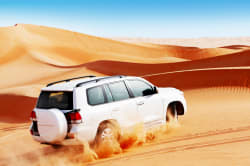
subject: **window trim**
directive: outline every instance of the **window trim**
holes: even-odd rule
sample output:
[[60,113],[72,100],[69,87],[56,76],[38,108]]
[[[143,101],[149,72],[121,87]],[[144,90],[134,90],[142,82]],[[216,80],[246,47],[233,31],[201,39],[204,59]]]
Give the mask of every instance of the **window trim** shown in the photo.
[[[105,94],[106,98],[106,103],[111,103],[114,102],[114,98],[112,93],[111,92],[110,88],[109,88],[108,84],[103,84],[103,93]],[[112,101],[110,102],[108,100],[107,94],[105,90],[105,86],[106,88],[110,93],[112,98]]]

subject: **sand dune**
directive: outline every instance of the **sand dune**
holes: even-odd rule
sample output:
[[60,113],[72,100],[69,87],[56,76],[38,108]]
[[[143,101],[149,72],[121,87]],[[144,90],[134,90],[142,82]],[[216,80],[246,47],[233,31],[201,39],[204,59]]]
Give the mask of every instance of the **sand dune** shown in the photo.
[[[4,42],[2,47],[0,47],[0,76],[5,79],[0,82],[0,93],[10,92],[18,87],[22,88],[29,86],[34,89],[33,87],[40,87],[48,82],[67,77],[92,73],[96,75],[109,74],[117,74],[140,75],[163,72],[196,68],[200,68],[230,66],[245,66],[248,62],[242,63],[247,59],[248,51],[246,48],[239,49],[227,48],[202,49],[193,47],[167,46],[162,45],[146,46],[142,46],[135,44],[124,43],[112,40],[95,37],[69,31],[39,26],[18,24],[17,26],[4,28],[0,29],[2,35],[1,42]],[[101,60],[110,61],[108,64],[104,64]],[[20,93],[20,89],[17,94],[26,95],[26,92]],[[123,72],[124,68],[128,70],[128,65],[131,70]],[[29,94],[29,96],[37,96],[37,94]],[[201,59],[201,61],[192,61],[190,60]],[[227,57],[224,59],[224,55],[230,53]],[[239,56],[241,57],[237,60],[233,60]],[[148,66],[144,64],[153,64]],[[110,71],[110,64],[112,68]],[[139,71],[137,67],[141,68]],[[178,65],[174,64],[178,62]]]
[[3,122],[9,122],[14,123],[27,122],[29,118],[30,114],[34,107],[36,102],[36,98],[27,97],[23,96],[7,95],[0,95],[0,106],[1,104],[0,121]]
[[169,73],[158,74],[151,76],[146,76],[145,78],[159,86],[163,87],[170,86],[185,90],[188,89],[204,88],[209,87],[223,87],[227,86],[232,87],[236,86],[241,87],[246,87],[250,88],[250,68],[248,69],[243,69],[239,68],[235,69],[224,69],[220,68],[222,69],[198,70],[188,71]]
[[[157,48],[152,48],[140,46],[133,44],[123,43],[107,39],[85,35],[78,33],[52,28],[40,26],[26,25],[19,24],[14,27],[9,27],[12,31],[17,43],[27,49],[30,54],[34,57],[45,61],[50,64],[50,62],[67,66],[68,65],[75,65],[97,60],[106,59],[122,61],[135,61],[139,62],[152,63],[152,61],[159,62],[163,61],[168,63],[168,53],[165,49]],[[171,57],[170,60],[172,62],[175,60]],[[177,57],[176,60],[180,61]]]
[[150,43],[166,45],[175,45],[187,47],[193,47],[208,48],[212,48],[228,46],[235,45],[241,45],[244,47],[250,46],[250,38],[249,36],[247,37],[217,37],[219,38],[211,37],[191,38],[158,38],[160,39],[154,38],[125,38],[127,37],[113,38],[120,41],[122,41],[132,43]]
[[[208,38],[188,40],[175,40],[183,46],[169,45],[174,40],[149,43],[151,40],[140,40],[130,43],[96,37],[60,29],[24,24],[17,24],[16,26],[0,28],[0,148],[0,164],[17,165],[62,165],[62,160],[69,165],[83,165],[82,160],[76,159],[76,163],[67,160],[77,156],[68,153],[72,151],[39,144],[33,141],[28,132],[29,115],[34,106],[41,87],[52,81],[84,75],[130,75],[141,76],[158,86],[165,87],[172,86],[183,90],[188,104],[188,114],[180,119],[179,127],[168,128],[164,133],[154,133],[157,138],[149,141],[142,146],[129,149],[124,149],[124,153],[105,159],[94,161],[91,165],[142,165],[146,166],[155,164],[162,165],[166,163],[176,165],[185,165],[183,161],[189,165],[210,165],[215,162],[224,165],[250,165],[249,155],[250,149],[247,149],[250,139],[249,114],[250,80],[250,50],[248,38],[235,39],[231,38],[221,39],[213,39]],[[208,48],[214,44],[218,45],[214,48]],[[61,152],[65,155],[56,155]],[[23,144],[19,143],[21,139]]]
[[0,83],[0,89],[4,90],[17,87],[21,87],[25,86],[30,85],[31,89],[34,85],[40,85],[40,87],[46,84],[46,83],[67,77],[70,77],[78,75],[93,74],[98,74],[97,72],[91,71],[88,70],[83,67],[81,69],[77,68],[65,68],[55,67],[51,65],[45,63],[33,58],[30,58],[29,54],[23,54],[23,56],[19,57],[14,60],[7,63],[1,65],[0,68],[0,74],[1,78],[5,78]]
[[[157,73],[176,71],[186,70],[197,69],[211,68],[226,67],[234,67],[249,66],[250,64],[250,60],[249,56],[250,52],[249,50],[245,50],[240,53],[235,53],[222,56],[218,56],[199,60],[183,62],[175,63],[171,63],[153,64],[131,63],[124,62],[108,61],[98,61],[90,63],[85,64],[84,66],[91,70],[97,71],[104,74],[111,75],[119,74],[136,75],[143,75]],[[109,70],[111,65],[113,70]]]
[[[169,45],[153,45],[156,47],[163,48],[167,50],[171,53],[170,55],[174,57],[176,57],[191,60],[196,60],[201,59],[218,56],[230,54],[239,52],[250,49],[250,47],[246,47],[242,46],[243,47],[230,46],[214,48],[203,48],[203,49],[196,47],[185,47]],[[236,48],[238,49],[235,49]]]

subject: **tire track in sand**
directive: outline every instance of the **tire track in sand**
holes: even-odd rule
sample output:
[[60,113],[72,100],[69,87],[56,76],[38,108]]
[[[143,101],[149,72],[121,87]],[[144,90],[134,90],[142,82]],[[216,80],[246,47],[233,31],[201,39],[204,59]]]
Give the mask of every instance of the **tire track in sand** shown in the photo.
[[19,126],[5,127],[0,128],[0,131],[9,131],[21,129],[28,129],[29,127],[29,125],[21,125]]
[[[240,126],[242,127],[233,128],[229,128],[217,130],[212,130],[210,131],[191,134],[175,137],[169,140],[165,140],[158,142],[145,145],[145,147],[161,145],[162,146],[170,145],[170,146],[148,151],[149,150],[142,152],[138,152],[134,154],[126,154],[114,156],[113,158],[109,158],[98,160],[92,163],[88,163],[88,165],[97,165],[102,163],[106,163],[116,161],[122,160],[143,159],[152,157],[155,155],[168,153],[182,151],[195,149],[215,146],[240,142],[243,142],[250,141],[250,135],[239,137],[233,137],[229,139],[227,139],[211,140],[202,142],[194,143],[186,143],[183,145],[171,146],[171,143],[176,143],[184,141],[199,139],[204,138],[209,138],[214,136],[232,134],[238,133],[245,132],[250,130],[250,126]],[[40,149],[42,153],[43,153],[47,155],[58,153],[62,152],[61,148],[45,147]],[[29,152],[16,157],[18,157],[23,158],[31,160],[35,160],[40,157],[39,156],[35,156],[34,157],[33,152]],[[28,127],[25,125],[23,126],[13,127],[10,129],[18,129],[22,127]],[[1,158],[1,161],[8,161],[8,158]],[[68,148],[63,146],[62,146],[62,148]]]
[[[123,161],[137,159],[144,159],[153,157],[154,155],[165,154],[175,152],[183,151],[202,148],[209,147],[217,146],[227,144],[250,141],[250,135],[245,136],[228,138],[225,139],[225,138],[200,142],[194,143],[186,143],[183,145],[170,146],[157,149],[148,151],[140,152],[133,154],[132,154],[125,156],[120,155],[120,156],[115,157],[107,159],[103,159],[92,163],[87,164],[90,166],[117,161]],[[200,133],[196,133],[194,134],[177,137],[174,138],[170,140],[161,141],[156,143],[151,143],[146,146],[152,146],[159,145],[163,146],[170,145],[172,143],[197,139],[205,138],[209,138],[213,136],[223,135],[230,134],[245,132],[250,130],[250,126],[244,126],[235,128],[230,128],[219,130],[217,130]]]

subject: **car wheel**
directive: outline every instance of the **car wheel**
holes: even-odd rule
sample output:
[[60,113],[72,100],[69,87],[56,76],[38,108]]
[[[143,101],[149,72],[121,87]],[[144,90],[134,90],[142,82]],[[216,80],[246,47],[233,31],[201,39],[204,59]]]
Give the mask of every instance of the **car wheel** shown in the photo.
[[121,151],[120,145],[119,142],[120,133],[118,127],[117,127],[111,123],[104,123],[100,125],[98,130],[97,133],[95,141],[95,150],[98,155],[100,158],[107,157],[115,153],[120,153]]
[[106,140],[118,140],[119,136],[119,134],[118,130],[113,124],[109,123],[104,123],[100,125],[98,131],[97,130],[96,140],[98,143],[102,142]]
[[177,122],[178,120],[178,116],[177,112],[176,105],[175,103],[171,103],[168,107],[167,109],[166,118],[166,123]]

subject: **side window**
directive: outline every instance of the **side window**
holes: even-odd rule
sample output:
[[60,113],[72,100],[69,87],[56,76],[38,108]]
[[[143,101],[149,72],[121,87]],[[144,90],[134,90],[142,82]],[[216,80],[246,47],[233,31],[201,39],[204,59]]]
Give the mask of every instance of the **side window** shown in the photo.
[[107,97],[107,101],[108,103],[113,101],[113,98],[109,88],[107,85],[104,85],[104,89]]
[[105,102],[105,100],[102,88],[101,86],[97,86],[99,87],[94,87],[87,90],[88,103],[91,105],[93,105],[104,104]]
[[118,101],[122,100],[127,99],[130,97],[127,89],[124,82],[122,81],[120,82],[110,83],[109,86],[111,92],[113,97],[114,101]]
[[135,97],[141,96],[145,96],[148,95],[153,94],[153,88],[148,84],[142,81],[138,80],[127,80],[127,82],[128,84],[131,89],[131,90]]

